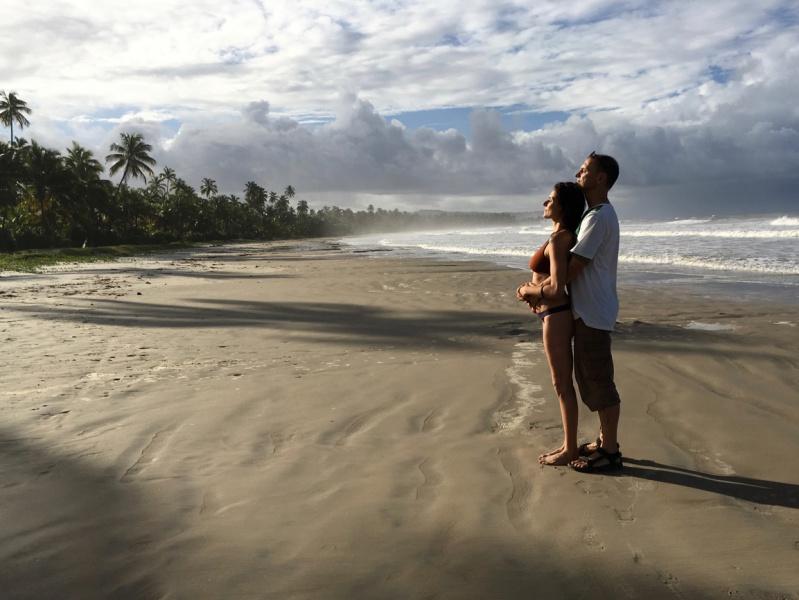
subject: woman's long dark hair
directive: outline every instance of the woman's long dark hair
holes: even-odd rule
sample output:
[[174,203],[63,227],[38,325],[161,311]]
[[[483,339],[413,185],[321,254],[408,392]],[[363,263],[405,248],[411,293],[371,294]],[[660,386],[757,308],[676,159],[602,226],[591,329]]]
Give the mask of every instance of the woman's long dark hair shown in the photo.
[[575,234],[580,223],[585,207],[586,203],[583,191],[575,182],[558,182],[553,187],[557,201],[560,207],[562,215],[561,224],[565,228]]

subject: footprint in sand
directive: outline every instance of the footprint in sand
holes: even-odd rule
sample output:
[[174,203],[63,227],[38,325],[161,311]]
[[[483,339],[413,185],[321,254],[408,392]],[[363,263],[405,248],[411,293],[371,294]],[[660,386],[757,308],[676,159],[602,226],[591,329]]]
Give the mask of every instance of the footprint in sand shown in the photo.
[[437,466],[437,460],[427,457],[417,464],[417,468],[423,477],[423,481],[416,489],[416,500],[433,500],[437,495],[437,489],[443,480],[441,473]]
[[501,449],[497,451],[499,460],[510,481],[511,488],[509,496],[506,502],[506,510],[508,519],[515,528],[521,529],[524,522],[531,518],[529,508],[531,501],[532,485],[530,476],[524,476],[523,467],[524,462],[518,457],[521,450],[511,451]]
[[583,528],[582,536],[585,547],[598,551],[604,551],[606,548],[605,544],[600,540],[598,532],[590,526]]
[[243,459],[241,464],[245,466],[249,466],[263,463],[279,455],[287,442],[291,441],[293,434],[286,434],[279,432],[266,432],[257,435],[250,448],[248,455]]

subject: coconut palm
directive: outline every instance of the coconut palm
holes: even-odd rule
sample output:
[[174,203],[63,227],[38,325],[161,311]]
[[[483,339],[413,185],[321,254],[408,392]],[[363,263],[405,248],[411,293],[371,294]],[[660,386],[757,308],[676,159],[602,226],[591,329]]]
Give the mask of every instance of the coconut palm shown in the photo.
[[7,93],[4,91],[0,93],[0,121],[6,126],[10,126],[10,141],[14,143],[14,135],[13,128],[15,120],[19,126],[20,130],[31,124],[25,116],[27,114],[31,114],[31,110],[25,101],[21,100],[14,91]]
[[52,226],[48,206],[56,203],[58,195],[63,195],[68,186],[68,175],[64,167],[63,159],[58,151],[46,148],[33,141],[26,150],[27,176],[33,196],[39,204],[41,224],[49,238]]
[[67,194],[68,205],[64,207],[68,212],[71,220],[79,226],[84,236],[84,245],[88,243],[88,239],[96,234],[101,216],[100,210],[105,194],[100,176],[104,169],[101,163],[95,159],[92,152],[74,141],[63,159],[63,164],[73,181]]
[[266,190],[255,182],[249,180],[245,185],[244,194],[245,192],[245,203],[257,212],[262,213],[266,199]]
[[292,185],[288,185],[285,189],[284,191],[284,195],[288,198],[290,199],[294,197],[296,192]]
[[168,200],[170,194],[171,188],[172,190],[177,182],[177,177],[175,171],[167,166],[165,166],[161,173],[159,177],[165,184],[165,196]]
[[212,195],[216,195],[218,192],[218,188],[215,180],[208,178],[203,178],[200,189],[201,193],[209,200]]
[[304,218],[308,216],[309,212],[309,206],[306,200],[299,200],[297,207],[296,212],[299,217]]
[[73,141],[72,146],[67,150],[67,154],[63,160],[65,166],[81,184],[85,185],[98,179],[104,168],[100,162],[95,159],[92,152]]
[[[23,172],[24,166],[21,153],[17,152],[13,145],[0,142],[0,233],[5,229],[8,211],[16,206],[18,197],[18,181]],[[3,247],[3,236],[0,234],[0,249],[8,249]]]
[[136,178],[141,177],[146,183],[147,175],[153,176],[152,166],[157,162],[148,153],[153,149],[150,144],[145,143],[142,135],[137,133],[120,133],[120,143],[112,143],[109,148],[111,151],[104,160],[111,163],[110,172],[112,176],[122,169],[123,173],[117,188],[117,194],[123,183],[130,177]]

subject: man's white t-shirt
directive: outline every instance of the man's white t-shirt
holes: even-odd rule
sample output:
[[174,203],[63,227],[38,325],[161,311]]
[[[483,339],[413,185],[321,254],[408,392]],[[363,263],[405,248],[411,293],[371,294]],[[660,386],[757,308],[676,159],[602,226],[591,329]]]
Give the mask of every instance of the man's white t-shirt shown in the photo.
[[571,249],[572,253],[590,260],[588,264],[568,287],[575,319],[581,318],[585,324],[592,328],[610,331],[614,329],[619,307],[616,287],[619,246],[619,223],[614,208],[607,202],[594,207],[583,217],[577,235],[577,244]]

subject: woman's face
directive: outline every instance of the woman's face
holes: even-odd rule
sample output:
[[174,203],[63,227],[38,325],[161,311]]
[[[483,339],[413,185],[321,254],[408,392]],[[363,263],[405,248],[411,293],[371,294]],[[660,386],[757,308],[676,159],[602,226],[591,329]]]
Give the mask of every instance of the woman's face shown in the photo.
[[548,197],[544,202],[544,212],[543,216],[556,222],[559,222],[562,215],[562,211],[557,196],[556,191],[553,189]]

